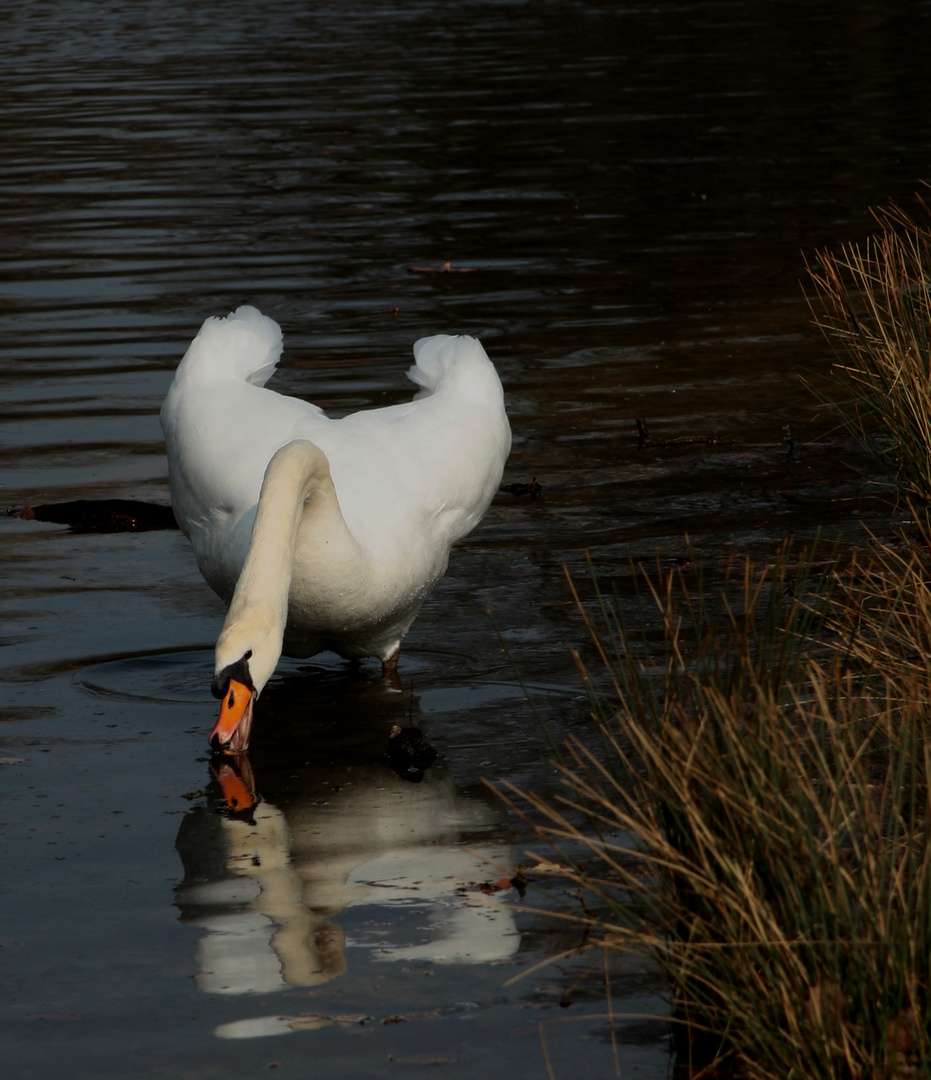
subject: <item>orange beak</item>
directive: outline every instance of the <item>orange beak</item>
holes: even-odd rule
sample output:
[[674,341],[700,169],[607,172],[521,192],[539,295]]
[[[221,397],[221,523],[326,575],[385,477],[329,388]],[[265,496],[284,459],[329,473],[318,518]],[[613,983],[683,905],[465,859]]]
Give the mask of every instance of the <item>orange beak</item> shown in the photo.
[[207,740],[215,753],[237,753],[247,749],[252,720],[254,695],[252,690],[243,683],[231,679],[227,691],[224,696],[219,717]]

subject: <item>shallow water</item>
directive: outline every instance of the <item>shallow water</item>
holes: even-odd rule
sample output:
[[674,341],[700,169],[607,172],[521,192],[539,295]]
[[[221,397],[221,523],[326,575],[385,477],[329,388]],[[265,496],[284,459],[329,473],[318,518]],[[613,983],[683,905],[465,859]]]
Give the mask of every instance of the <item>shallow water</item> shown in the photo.
[[[363,3],[193,4],[32,0],[7,14],[0,44],[0,494],[5,505],[116,497],[168,501],[158,409],[175,365],[204,317],[250,301],[283,324],[286,352],[272,386],[342,412],[404,400],[411,342],[430,331],[479,335],[503,376],[515,440],[505,482],[542,482],[542,499],[500,494],[479,529],[459,547],[404,645],[401,694],[331,657],[284,663],[259,704],[252,762],[262,800],[253,824],[224,816],[205,741],[212,719],[212,646],[222,615],[180,533],[78,534],[63,527],[2,517],[0,764],[0,1024],[5,1076],[243,1076],[276,1067],[322,1077],[404,1075],[432,1063],[448,1076],[545,1076],[540,1024],[555,1077],[614,1074],[599,979],[576,981],[592,956],[568,960],[508,981],[580,938],[526,909],[513,891],[489,898],[468,886],[502,876],[479,857],[512,867],[528,836],[480,783],[487,776],[554,791],[548,744],[510,664],[516,662],[554,736],[587,729],[587,711],[568,651],[585,636],[564,582],[563,565],[584,578],[586,551],[604,580],[627,580],[630,560],[671,562],[692,547],[714,567],[736,552],[767,558],[785,534],[859,536],[863,521],[885,529],[890,519],[796,373],[825,373],[831,359],[802,301],[803,253],[867,235],[867,206],[909,198],[929,169],[928,4],[610,3]],[[413,718],[441,754],[420,785],[399,780],[383,756],[389,728]],[[622,1076],[664,1077],[669,1049],[661,1024],[620,1023]],[[655,978],[630,961],[618,971],[613,1008],[634,1015],[663,1009]],[[645,417],[654,443],[640,450],[634,418]]]

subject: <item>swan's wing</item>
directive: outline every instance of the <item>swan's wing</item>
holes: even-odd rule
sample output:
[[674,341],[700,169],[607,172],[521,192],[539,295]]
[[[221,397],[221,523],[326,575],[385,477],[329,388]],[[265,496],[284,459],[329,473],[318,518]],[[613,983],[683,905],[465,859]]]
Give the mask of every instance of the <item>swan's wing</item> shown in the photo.
[[379,536],[407,534],[410,543],[451,544],[471,530],[483,514],[498,487],[511,442],[500,379],[480,343],[473,338],[442,336],[418,340],[414,348],[416,364],[408,376],[422,388],[413,401],[402,405],[353,414],[333,423],[317,442],[328,456],[345,519],[359,538],[366,537],[371,548],[379,547]]
[[281,329],[275,321],[259,312],[255,307],[243,305],[226,317],[207,317],[176,371],[175,382],[203,385],[243,382],[259,387],[264,386],[273,373],[280,358],[283,346]]
[[250,306],[242,306],[225,318],[207,318],[179,365],[160,413],[169,460],[173,503],[181,497],[183,518],[193,518],[195,506],[208,513],[218,509],[235,514],[254,505],[268,459],[280,446],[294,438],[312,438],[312,428],[330,422],[316,405],[269,391],[263,385],[274,371],[282,351],[282,332],[277,323]]
[[448,335],[437,335],[431,337],[418,339],[413,348],[415,364],[408,372],[408,377],[421,388],[415,399],[433,394],[444,381],[449,379],[457,367],[474,359],[473,354],[477,351],[487,360],[484,350],[477,340],[469,337],[459,337]]
[[[314,429],[330,423],[321,409],[310,403],[280,395],[262,387],[275,369],[283,347],[280,327],[253,307],[243,306],[225,318],[208,318],[182,358],[159,415],[165,435],[173,509],[184,531],[191,538],[206,576],[205,561],[222,562],[217,552],[226,550],[228,532],[255,506],[267,462],[279,447],[296,438],[313,438]],[[247,521],[242,528],[248,541]]]

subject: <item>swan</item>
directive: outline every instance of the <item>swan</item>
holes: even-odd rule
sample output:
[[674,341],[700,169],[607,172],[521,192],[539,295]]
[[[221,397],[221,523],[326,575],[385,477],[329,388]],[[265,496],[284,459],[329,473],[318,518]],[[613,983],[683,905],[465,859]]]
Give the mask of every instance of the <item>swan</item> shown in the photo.
[[330,649],[349,659],[377,656],[386,676],[394,674],[401,643],[425,598],[446,570],[450,548],[478,524],[499,486],[511,441],[500,379],[480,343],[472,337],[443,335],[417,340],[409,376],[419,389],[411,402],[330,419],[318,406],[264,388],[283,351],[280,326],[252,306],[241,306],[225,318],[208,317],[179,364],[159,415],[165,437],[172,508],[206,582],[230,606],[216,644],[212,691],[223,705],[208,740],[215,751],[240,752],[248,747],[254,704],[282,656],[305,657]]

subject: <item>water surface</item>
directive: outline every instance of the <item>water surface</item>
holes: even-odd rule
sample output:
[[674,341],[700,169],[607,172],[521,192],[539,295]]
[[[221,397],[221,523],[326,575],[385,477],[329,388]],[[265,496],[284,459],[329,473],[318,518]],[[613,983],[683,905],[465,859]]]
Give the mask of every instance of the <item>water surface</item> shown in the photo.
[[[204,318],[250,301],[283,325],[286,351],[273,386],[341,413],[405,400],[412,341],[429,332],[479,335],[502,375],[515,438],[506,483],[542,482],[542,499],[499,495],[481,527],[454,552],[449,571],[405,641],[402,694],[330,657],[282,665],[259,707],[252,764],[263,801],[251,821],[226,817],[207,751],[213,643],[222,615],[180,533],[78,534],[60,526],[2,518],[0,793],[0,1018],[5,1076],[38,1078],[263,1076],[270,1066],[323,1077],[405,1075],[431,1063],[449,1077],[545,1076],[539,1022],[555,1077],[614,1074],[599,979],[577,980],[594,956],[568,959],[508,982],[581,937],[527,910],[513,890],[490,899],[478,888],[520,857],[527,832],[481,784],[483,776],[556,791],[547,742],[510,665],[517,663],[553,736],[587,730],[587,710],[568,651],[585,637],[562,573],[586,574],[586,552],[605,581],[628,580],[630,560],[672,562],[691,546],[714,567],[745,551],[765,560],[788,533],[859,537],[863,522],[889,529],[891,514],[848,466],[857,457],[817,409],[796,372],[825,373],[831,361],[803,302],[804,254],[868,234],[867,206],[909,199],[929,170],[928,4],[669,3],[471,2],[212,4],[33,1],[7,13],[0,49],[0,492],[5,505],[119,497],[167,502],[166,467],[157,413],[175,365]],[[662,1026],[631,1019],[619,1024],[621,1075],[664,1077],[669,1053]],[[383,756],[390,725],[415,721],[441,755],[419,785],[398,779]],[[663,1009],[655,977],[632,960],[619,962],[613,1007],[635,1014]],[[654,442],[639,448],[635,418],[645,418]]]

